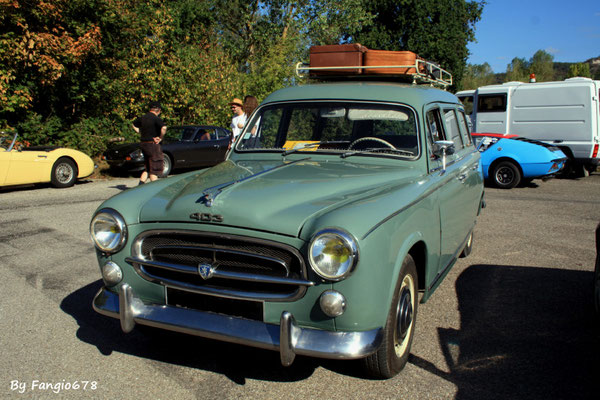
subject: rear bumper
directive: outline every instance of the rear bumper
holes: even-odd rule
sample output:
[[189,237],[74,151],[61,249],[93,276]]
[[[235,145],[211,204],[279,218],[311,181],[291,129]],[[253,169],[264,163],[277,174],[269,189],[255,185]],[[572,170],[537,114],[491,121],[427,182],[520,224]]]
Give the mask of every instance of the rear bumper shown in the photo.
[[213,313],[163,305],[147,304],[134,296],[132,288],[125,283],[119,289],[118,295],[104,288],[97,293],[93,302],[93,309],[103,315],[119,319],[124,332],[130,332],[136,324],[141,324],[208,338],[246,345],[280,352],[281,363],[285,366],[291,365],[296,354],[320,358],[339,359],[355,359],[365,357],[375,352],[383,341],[383,328],[378,328],[370,331],[350,332],[336,332],[298,327],[292,314],[286,311],[282,313],[279,326],[271,324]]

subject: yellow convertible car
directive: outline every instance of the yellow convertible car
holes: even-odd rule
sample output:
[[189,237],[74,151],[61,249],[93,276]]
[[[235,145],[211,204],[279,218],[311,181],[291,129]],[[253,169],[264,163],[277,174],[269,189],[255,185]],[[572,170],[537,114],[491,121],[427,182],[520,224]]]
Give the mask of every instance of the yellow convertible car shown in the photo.
[[7,135],[1,132],[0,137],[0,187],[7,186],[50,182],[53,186],[61,188],[72,186],[78,178],[84,178],[91,175],[95,169],[93,160],[82,152],[72,149],[49,146],[43,146],[23,147],[22,143],[17,142],[18,133]]

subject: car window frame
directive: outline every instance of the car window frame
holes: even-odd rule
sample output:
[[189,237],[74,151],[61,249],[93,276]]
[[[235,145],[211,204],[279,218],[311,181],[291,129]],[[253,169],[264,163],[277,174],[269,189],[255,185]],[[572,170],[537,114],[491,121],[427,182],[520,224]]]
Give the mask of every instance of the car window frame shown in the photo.
[[[365,153],[364,155],[368,156],[388,158],[391,157],[398,159],[414,161],[419,160],[424,152],[421,140],[420,123],[420,116],[418,111],[410,104],[385,101],[385,102],[362,100],[335,99],[329,100],[307,101],[309,100],[275,102],[261,105],[252,115],[253,119],[249,121],[244,129],[243,134],[247,133],[248,129],[255,127],[256,122],[261,120],[264,116],[263,111],[269,108],[276,108],[280,106],[281,116],[279,120],[275,137],[275,148],[269,148],[256,149],[246,148],[241,148],[238,143],[234,148],[234,153],[239,154],[246,154],[255,152],[274,153],[279,153],[283,150],[283,146],[288,138],[283,138],[283,132],[287,131],[292,120],[292,112],[298,104],[314,105],[330,103],[334,105],[338,103],[348,106],[353,104],[366,106],[370,105],[382,107],[388,107],[396,109],[401,109],[410,113],[414,119],[414,125],[417,153],[412,157],[400,156],[390,153]],[[321,149],[317,152],[311,152],[311,154],[334,155],[338,156],[342,150],[326,149]],[[316,123],[313,129],[313,135],[310,140],[318,141],[315,137],[322,134],[322,126]]]
[[469,118],[464,109],[457,109],[457,114],[459,118],[459,126],[461,130],[463,137],[463,141],[466,147],[470,147],[474,145],[474,142],[469,128],[469,124],[467,118]]
[[[455,107],[445,106],[442,109],[443,114],[444,112],[443,120],[450,135],[450,137],[445,140],[450,140],[454,143],[455,151],[459,151],[465,148],[464,139],[459,125],[458,118]],[[453,128],[451,122],[453,121],[448,121],[447,114],[452,113],[453,117],[454,125],[457,135],[453,135]],[[459,139],[460,143],[456,143],[455,137]]]

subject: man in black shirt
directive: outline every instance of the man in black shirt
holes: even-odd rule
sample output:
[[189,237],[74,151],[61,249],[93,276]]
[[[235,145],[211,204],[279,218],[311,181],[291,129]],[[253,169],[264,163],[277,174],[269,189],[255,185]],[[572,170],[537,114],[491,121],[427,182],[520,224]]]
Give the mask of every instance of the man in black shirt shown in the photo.
[[160,144],[166,132],[167,128],[164,122],[159,116],[161,112],[161,106],[159,102],[152,102],[149,107],[149,112],[133,121],[133,129],[140,134],[140,146],[145,159],[145,171],[141,174],[139,184],[144,184],[149,177],[151,181],[156,181],[163,170],[163,155]]

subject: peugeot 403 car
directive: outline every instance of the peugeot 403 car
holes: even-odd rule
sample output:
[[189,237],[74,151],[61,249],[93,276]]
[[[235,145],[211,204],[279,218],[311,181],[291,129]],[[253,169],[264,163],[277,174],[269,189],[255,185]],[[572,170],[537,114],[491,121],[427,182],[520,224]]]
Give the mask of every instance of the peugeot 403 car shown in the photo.
[[471,141],[462,104],[450,93],[426,85],[352,80],[290,87],[271,94],[254,113],[225,161],[214,167],[183,174],[131,189],[107,200],[95,212],[90,227],[104,284],[93,300],[95,311],[120,320],[124,333],[145,325],[277,351],[286,367],[299,355],[336,359],[362,359],[368,373],[381,379],[396,375],[407,362],[414,336],[418,304],[430,297],[459,257],[470,254],[473,244],[473,230],[483,203],[484,190],[480,155]]

